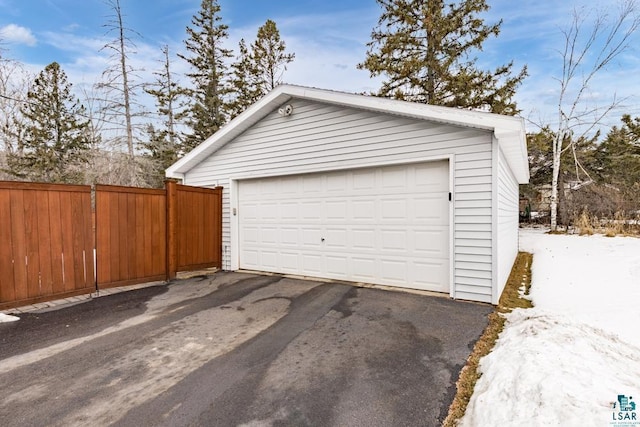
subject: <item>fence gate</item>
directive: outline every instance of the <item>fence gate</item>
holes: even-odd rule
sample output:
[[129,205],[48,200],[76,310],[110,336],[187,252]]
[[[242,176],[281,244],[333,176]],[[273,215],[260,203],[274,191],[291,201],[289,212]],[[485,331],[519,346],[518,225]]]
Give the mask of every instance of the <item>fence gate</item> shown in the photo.
[[175,277],[175,271],[185,271],[211,267],[221,268],[222,264],[222,186],[214,189],[186,186],[167,181],[167,195],[169,206],[168,223],[169,237],[168,249],[169,263],[168,270],[170,278]]
[[165,190],[159,190],[114,186],[96,185],[96,247],[97,281],[98,288],[113,287],[166,279],[166,241],[166,201]]
[[91,187],[70,185],[13,182],[0,182],[0,308],[32,303],[92,292],[94,288],[93,239],[91,221]]

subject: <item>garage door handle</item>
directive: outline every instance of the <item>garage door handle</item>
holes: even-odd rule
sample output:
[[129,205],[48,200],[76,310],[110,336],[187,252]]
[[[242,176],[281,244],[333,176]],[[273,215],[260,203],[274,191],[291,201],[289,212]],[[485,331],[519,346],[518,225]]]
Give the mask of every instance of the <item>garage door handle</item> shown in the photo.
[[321,238],[321,242],[324,242],[325,240],[325,238]]

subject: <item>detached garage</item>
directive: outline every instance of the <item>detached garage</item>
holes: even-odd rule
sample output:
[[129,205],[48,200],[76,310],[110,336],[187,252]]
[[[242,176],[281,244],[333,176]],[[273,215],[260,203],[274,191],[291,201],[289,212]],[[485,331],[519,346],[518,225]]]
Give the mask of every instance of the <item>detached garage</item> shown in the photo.
[[242,269],[291,274],[443,292],[454,298],[497,303],[518,250],[518,184],[529,182],[524,122],[518,118],[282,84],[168,169],[167,176],[194,186],[223,186],[223,267],[228,270]]

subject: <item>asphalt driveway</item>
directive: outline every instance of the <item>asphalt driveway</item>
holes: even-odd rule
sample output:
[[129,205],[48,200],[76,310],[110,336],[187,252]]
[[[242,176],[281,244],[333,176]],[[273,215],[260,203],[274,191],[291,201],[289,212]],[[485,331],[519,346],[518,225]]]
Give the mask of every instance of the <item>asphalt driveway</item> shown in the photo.
[[486,325],[491,306],[422,295],[354,287],[347,285],[241,273],[219,273],[95,299],[56,311],[22,314],[19,322],[0,324],[0,426],[95,425],[148,426],[152,425],[261,426],[440,426],[454,395],[456,379],[472,347]]

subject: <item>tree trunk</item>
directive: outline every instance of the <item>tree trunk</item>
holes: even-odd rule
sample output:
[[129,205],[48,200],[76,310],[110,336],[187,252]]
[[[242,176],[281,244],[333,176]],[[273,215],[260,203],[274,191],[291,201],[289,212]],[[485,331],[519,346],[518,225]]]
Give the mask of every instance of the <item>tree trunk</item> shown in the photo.
[[550,206],[550,211],[551,231],[557,231],[558,196],[558,185],[560,169],[560,161],[562,145],[561,146],[562,139],[562,135],[557,135],[553,143],[553,156],[552,179],[552,184]]
[[557,216],[558,218],[558,224],[566,228],[567,229],[569,222],[567,211],[567,200],[565,188],[565,174],[560,172],[558,180],[558,204],[557,208],[558,212]]
[[116,0],[115,9],[117,15],[119,30],[119,47],[120,61],[122,76],[124,103],[126,127],[128,155],[132,158],[134,157],[133,141],[132,122],[130,100],[130,95],[128,77],[128,72],[126,64],[125,39],[124,29],[121,10],[119,0]]

